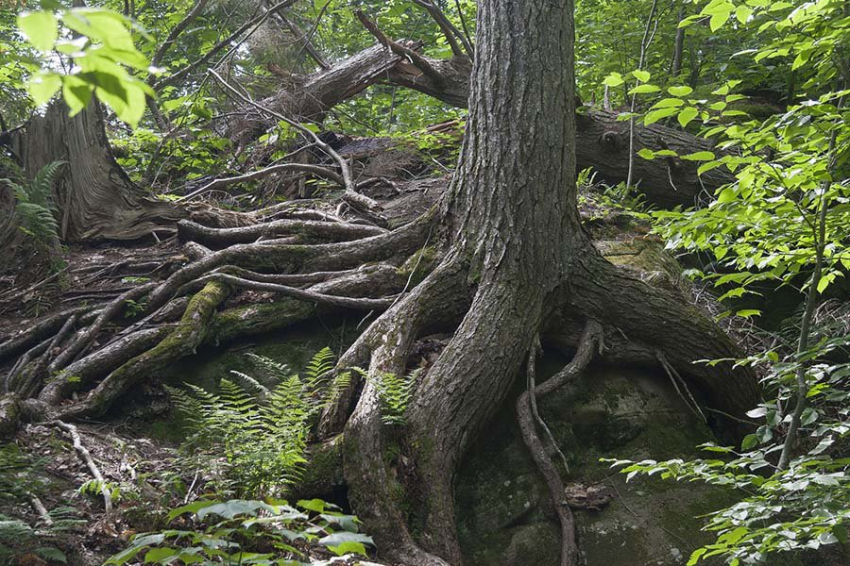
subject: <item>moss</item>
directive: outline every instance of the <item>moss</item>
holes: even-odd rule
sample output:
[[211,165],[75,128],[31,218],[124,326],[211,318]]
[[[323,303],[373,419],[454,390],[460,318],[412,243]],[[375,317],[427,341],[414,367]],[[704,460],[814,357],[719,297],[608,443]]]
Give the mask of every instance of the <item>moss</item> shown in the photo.
[[[627,484],[624,476],[612,472],[607,463],[598,462],[600,457],[638,459],[696,455],[695,446],[711,437],[684,405],[665,377],[634,369],[593,365],[572,389],[566,388],[541,401],[541,413],[570,463],[570,480],[586,484],[599,482],[610,487],[613,499],[602,512],[576,510],[575,514],[584,563],[611,566],[631,566],[637,564],[682,564],[696,545],[710,542],[712,534],[701,532],[702,522],[694,516],[735,500],[733,494],[716,487],[656,481],[637,480]],[[557,563],[557,545],[548,546],[545,529],[556,530],[547,489],[525,448],[515,422],[514,397],[525,388],[521,379],[515,390],[489,426],[486,437],[471,447],[456,480],[457,511],[460,540],[470,566],[501,566]],[[562,366],[564,359],[543,358],[540,369],[542,380]],[[535,552],[533,560],[511,562],[518,551]],[[525,544],[536,539],[537,545]]]
[[406,278],[410,278],[411,287],[418,285],[435,268],[439,255],[435,246],[426,246],[409,257],[398,269],[398,274]]
[[305,467],[300,481],[288,490],[287,497],[297,499],[319,497],[326,498],[341,488],[345,482],[343,475],[344,447],[344,437],[340,435],[330,441],[320,445],[312,446],[309,451],[308,462]]

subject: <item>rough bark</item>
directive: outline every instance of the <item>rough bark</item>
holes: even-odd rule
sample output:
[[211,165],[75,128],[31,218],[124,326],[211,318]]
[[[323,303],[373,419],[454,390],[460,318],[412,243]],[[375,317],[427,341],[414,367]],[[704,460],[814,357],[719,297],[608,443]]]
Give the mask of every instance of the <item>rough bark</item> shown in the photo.
[[[442,242],[449,248],[440,267],[411,294],[375,322],[365,334],[372,343],[358,341],[349,352],[361,358],[357,349],[372,346],[370,374],[345,430],[346,477],[355,509],[393,558],[412,565],[462,564],[462,554],[456,538],[453,493],[454,474],[466,449],[504,400],[536,334],[564,309],[622,330],[627,335],[653,342],[638,350],[673,352],[680,367],[688,367],[697,357],[734,352],[734,346],[709,320],[683,304],[681,298],[626,276],[600,257],[580,225],[576,204],[572,2],[555,5],[541,0],[520,3],[484,0],[478,6],[479,43],[471,81],[470,112],[458,169],[441,207]],[[372,383],[384,372],[404,371],[409,346],[418,334],[430,302],[452,288],[455,304],[472,292],[468,310],[438,359],[421,380],[408,410],[404,441],[417,476],[414,506],[417,524],[425,525],[417,541],[405,527],[394,495],[395,474],[382,459],[387,434],[380,421],[380,403]],[[752,376],[740,371],[741,397],[731,400],[719,393],[725,385],[707,379],[704,386],[740,414],[741,406],[755,401]],[[456,289],[455,279],[441,280],[451,270],[460,270],[471,290]]]
[[95,101],[74,117],[69,117],[67,107],[60,101],[50,105],[43,116],[33,116],[24,132],[16,141],[28,175],[32,176],[44,166],[54,161],[68,162],[54,189],[54,202],[59,210],[60,237],[65,241],[100,240],[104,239],[129,240],[150,236],[152,231],[165,228],[173,230],[173,223],[186,215],[168,203],[149,200],[130,180],[114,159],[106,137],[101,109]]

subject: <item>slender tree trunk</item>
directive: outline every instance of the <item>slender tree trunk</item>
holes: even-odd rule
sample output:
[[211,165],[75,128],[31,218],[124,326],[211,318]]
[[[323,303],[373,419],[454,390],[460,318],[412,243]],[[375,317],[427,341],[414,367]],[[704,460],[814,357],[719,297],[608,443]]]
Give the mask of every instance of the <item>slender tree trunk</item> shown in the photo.
[[[675,78],[680,75],[682,67],[682,59],[684,47],[685,28],[677,27],[674,46],[674,50],[671,68],[671,76]],[[677,22],[681,23],[685,16],[685,7],[683,3],[678,10]]]

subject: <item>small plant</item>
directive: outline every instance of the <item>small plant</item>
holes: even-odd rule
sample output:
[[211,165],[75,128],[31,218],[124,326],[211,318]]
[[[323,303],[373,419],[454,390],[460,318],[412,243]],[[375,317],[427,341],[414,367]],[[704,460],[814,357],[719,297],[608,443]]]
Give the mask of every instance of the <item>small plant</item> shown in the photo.
[[354,516],[342,514],[335,505],[316,499],[298,501],[294,507],[283,501],[262,501],[237,499],[225,501],[199,501],[174,509],[168,516],[168,522],[179,521],[188,528],[136,534],[127,549],[109,558],[105,565],[121,566],[135,560],[142,552],[144,564],[160,564],[191,563],[241,565],[295,565],[306,564],[299,559],[307,559],[310,548],[318,545],[341,557],[350,554],[366,555],[366,546],[374,546],[372,538],[359,532],[360,521]]
[[117,484],[113,482],[103,482],[96,479],[92,479],[83,483],[77,490],[81,495],[90,496],[96,498],[101,497],[104,489],[108,491],[113,502],[117,502],[121,498],[122,494],[121,487]]
[[279,383],[272,388],[268,388],[252,377],[240,372],[233,372],[235,380],[221,379],[219,394],[213,394],[197,386],[187,385],[187,390],[169,388],[177,409],[185,416],[191,433],[182,450],[191,453],[200,450],[200,463],[214,478],[214,486],[225,491],[249,496],[272,495],[299,478],[305,459],[306,437],[313,419],[324,405],[347,379],[346,373],[329,383],[327,376],[334,365],[332,352],[326,348],[316,354],[307,365],[303,377],[292,373],[287,366],[265,357],[249,354],[253,361]]
[[146,306],[144,302],[139,302],[131,299],[125,300],[125,307],[124,318],[134,318],[145,312]]
[[20,229],[34,239],[38,244],[46,245],[58,237],[58,225],[54,216],[57,211],[52,199],[52,188],[57,174],[61,166],[67,162],[56,161],[42,167],[31,182],[24,184],[18,184],[6,179],[1,179],[14,191],[16,198],[16,212],[20,220]]
[[413,392],[415,383],[422,369],[418,367],[406,376],[399,376],[389,372],[383,372],[373,378],[367,371],[360,368],[352,368],[366,378],[374,380],[381,403],[381,414],[382,422],[389,425],[403,425],[405,421],[405,413]]
[[49,522],[45,521],[41,527],[36,528],[24,521],[15,518],[0,514],[0,563],[7,564],[23,564],[27,557],[35,556],[42,560],[31,560],[25,563],[41,564],[45,561],[54,564],[67,564],[67,558],[64,552],[58,548],[57,544],[66,532],[84,522],[76,517],[74,508],[60,507],[50,511],[47,515]]

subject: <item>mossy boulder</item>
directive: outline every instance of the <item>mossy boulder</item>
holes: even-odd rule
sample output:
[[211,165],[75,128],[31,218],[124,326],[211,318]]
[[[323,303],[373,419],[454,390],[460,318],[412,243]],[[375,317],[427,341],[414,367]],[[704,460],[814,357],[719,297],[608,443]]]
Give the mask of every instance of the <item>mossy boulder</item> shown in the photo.
[[676,259],[664,248],[663,242],[656,237],[650,236],[631,236],[614,239],[608,239],[598,240],[594,242],[597,248],[604,257],[613,264],[629,271],[636,276],[651,284],[672,289],[678,288],[682,279],[680,266]]
[[[674,566],[685,564],[692,551],[712,539],[710,534],[701,532],[702,520],[696,517],[734,502],[735,495],[723,490],[701,485],[639,480],[628,483],[599,458],[630,459],[688,457],[697,456],[697,445],[712,439],[711,431],[685,405],[665,376],[650,371],[599,365],[590,368],[574,387],[564,389],[541,402],[541,412],[571,466],[567,482],[604,487],[610,495],[609,503],[600,510],[575,510],[578,539],[583,562],[589,566]],[[489,431],[473,446],[456,481],[460,540],[469,566],[557,565],[560,545],[557,522],[544,483],[519,435],[512,398],[504,405]],[[565,360],[552,360],[552,371]]]

